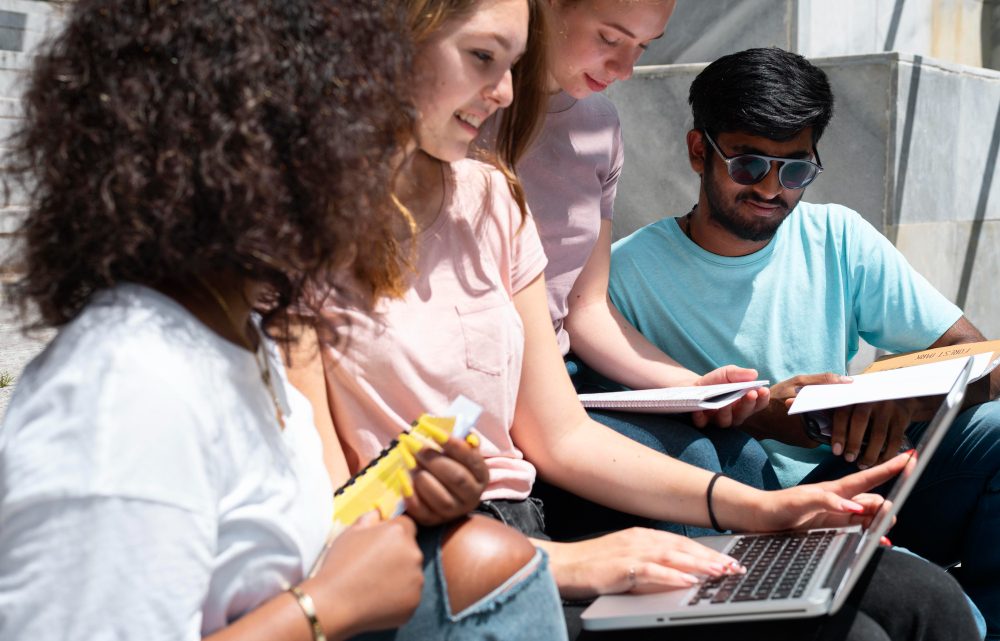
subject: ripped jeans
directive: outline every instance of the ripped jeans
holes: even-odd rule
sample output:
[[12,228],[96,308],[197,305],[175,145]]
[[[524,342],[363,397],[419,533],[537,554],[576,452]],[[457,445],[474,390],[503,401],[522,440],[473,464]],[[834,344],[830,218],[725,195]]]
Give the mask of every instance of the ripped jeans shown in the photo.
[[489,594],[459,613],[451,612],[441,556],[441,544],[444,527],[419,528],[417,540],[424,556],[424,583],[419,606],[409,621],[399,629],[361,634],[353,639],[368,641],[408,641],[449,640],[490,641],[506,639],[549,641],[565,640],[567,635],[559,597],[554,581],[548,569],[548,558],[544,551],[538,549],[530,562]]

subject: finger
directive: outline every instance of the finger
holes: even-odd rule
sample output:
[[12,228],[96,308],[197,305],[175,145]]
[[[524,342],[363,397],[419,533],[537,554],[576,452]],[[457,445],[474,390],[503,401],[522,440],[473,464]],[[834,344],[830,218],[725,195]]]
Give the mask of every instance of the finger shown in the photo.
[[707,385],[720,384],[734,382],[744,382],[756,380],[758,375],[757,371],[753,369],[740,367],[735,365],[727,365],[711,371],[707,373],[698,380],[697,385]]
[[660,565],[698,576],[705,576],[718,577],[729,573],[733,570],[726,559],[721,555],[711,558],[703,558],[689,554],[680,550],[668,550],[657,556],[653,560]]
[[[734,558],[685,537],[681,537],[681,543],[675,551],[691,562],[699,564],[690,568],[679,568],[690,572],[695,571],[691,568],[715,568],[714,573],[733,572],[740,572],[745,571],[742,565]],[[673,563],[666,562],[663,564],[679,567]]]
[[465,466],[472,474],[475,479],[485,486],[488,481],[489,473],[485,460],[480,453],[466,442],[452,437],[442,445],[442,451],[449,457]]
[[416,536],[417,528],[414,520],[405,515],[400,515],[388,521],[396,527],[401,529],[406,536],[411,538]]
[[[692,586],[697,584],[702,580],[695,575],[672,568],[667,567],[654,563],[646,562],[637,564],[634,568],[634,580],[627,590],[636,593],[647,593]],[[626,579],[626,583],[631,582]]]
[[831,448],[832,452],[835,456],[839,456],[844,453],[848,431],[848,422],[851,415],[850,408],[839,408],[833,412],[831,434]]
[[437,525],[445,520],[427,507],[418,496],[412,495],[404,499],[404,511],[415,521],[424,525]]
[[357,519],[354,524],[355,527],[364,528],[370,527],[378,523],[381,519],[381,513],[377,510],[372,510],[367,512]]
[[792,379],[796,387],[800,387],[808,385],[833,384],[840,384],[849,383],[853,381],[851,377],[838,374],[831,372],[825,372],[827,373],[802,375],[797,376]]
[[858,465],[859,469],[866,469],[877,463],[886,443],[889,431],[889,422],[892,417],[891,412],[885,407],[880,405],[873,408],[868,435],[869,441],[861,455]]
[[[485,488],[488,473],[483,462],[483,470],[478,471],[482,479],[476,477],[476,471],[447,454],[428,449],[420,451],[416,457],[420,465],[420,470],[427,472],[437,479],[449,494],[459,497],[464,501],[472,497],[478,497]],[[458,445],[464,447],[468,449],[467,445]]]
[[756,389],[757,395],[757,400],[755,412],[763,410],[769,405],[770,399],[770,388],[766,387],[761,387]]
[[712,421],[715,426],[722,428],[727,428],[731,426],[733,421],[733,413],[732,406],[726,406],[728,407],[721,408],[717,410],[712,417]]
[[751,390],[730,407],[732,408],[730,425],[735,426],[741,424],[757,410],[758,394],[756,390]]
[[696,411],[691,413],[691,417],[692,423],[695,427],[700,428],[706,427],[710,419],[707,412],[703,411]]
[[423,506],[440,520],[450,520],[467,511],[466,505],[471,506],[478,495],[471,497],[467,494],[457,494],[453,488],[447,487],[436,477],[423,471],[420,471],[413,476],[413,483],[415,495]]
[[848,462],[852,462],[856,460],[860,452],[862,442],[869,426],[869,420],[871,412],[871,406],[867,404],[861,404],[851,407],[851,416],[848,427],[844,458]]
[[822,484],[825,487],[831,488],[838,494],[842,496],[854,496],[868,491],[879,486],[895,477],[902,470],[908,459],[907,454],[900,454],[877,466],[845,476],[838,480]]
[[879,462],[883,462],[899,453],[902,448],[909,422],[909,417],[903,417],[897,414],[892,419],[890,423],[890,431],[886,447]]

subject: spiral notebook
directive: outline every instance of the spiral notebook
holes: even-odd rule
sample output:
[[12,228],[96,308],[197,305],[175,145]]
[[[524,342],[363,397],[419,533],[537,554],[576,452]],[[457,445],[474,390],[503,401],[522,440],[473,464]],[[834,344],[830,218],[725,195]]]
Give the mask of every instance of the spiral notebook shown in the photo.
[[578,394],[579,399],[585,408],[655,413],[682,413],[695,411],[720,409],[736,401],[753,389],[766,386],[770,382],[766,380],[700,386],[660,388],[617,392]]

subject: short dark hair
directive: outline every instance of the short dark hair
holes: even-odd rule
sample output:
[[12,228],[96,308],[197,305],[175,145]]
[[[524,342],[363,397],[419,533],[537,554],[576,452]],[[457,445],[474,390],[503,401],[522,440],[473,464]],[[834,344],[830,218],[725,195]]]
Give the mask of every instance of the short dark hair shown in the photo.
[[787,140],[808,127],[813,128],[813,141],[817,143],[832,116],[834,99],[826,74],[803,57],[777,48],[754,48],[725,56],[708,65],[695,79],[690,87],[689,100],[694,118],[694,128],[714,134],[739,131],[780,141]]
[[203,0],[131,2],[80,0],[71,5],[65,28],[39,51],[24,99],[26,119],[13,140],[12,171],[4,180],[25,184],[31,209],[20,231],[21,251],[12,261],[25,271],[12,293],[16,303],[35,302],[44,324],[61,325],[71,320],[98,290],[126,281],[155,287],[168,282],[187,282],[201,273],[224,271],[269,284],[272,295],[261,310],[266,328],[301,297],[310,278],[345,266],[375,292],[399,289],[405,268],[391,231],[397,215],[390,192],[396,159],[404,149],[414,122],[407,101],[412,53],[402,12],[381,0]]

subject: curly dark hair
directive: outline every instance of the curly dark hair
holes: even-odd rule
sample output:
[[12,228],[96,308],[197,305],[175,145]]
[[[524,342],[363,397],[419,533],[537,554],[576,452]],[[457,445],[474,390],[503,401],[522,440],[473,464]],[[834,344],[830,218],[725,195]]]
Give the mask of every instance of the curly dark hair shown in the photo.
[[59,326],[71,320],[98,290],[125,281],[149,285],[184,282],[206,272],[223,272],[268,283],[271,291],[261,310],[269,330],[290,305],[302,303],[305,283],[328,282],[331,271],[348,269],[375,296],[400,290],[406,260],[389,230],[395,215],[390,193],[394,166],[412,131],[413,114],[407,98],[412,54],[404,10],[382,0],[83,0],[70,4],[65,28],[39,51],[25,96],[26,123],[13,138],[13,172],[4,180],[17,180],[27,190],[31,210],[20,231],[21,251],[14,259],[23,274],[11,292],[22,311],[34,301],[44,324]]

